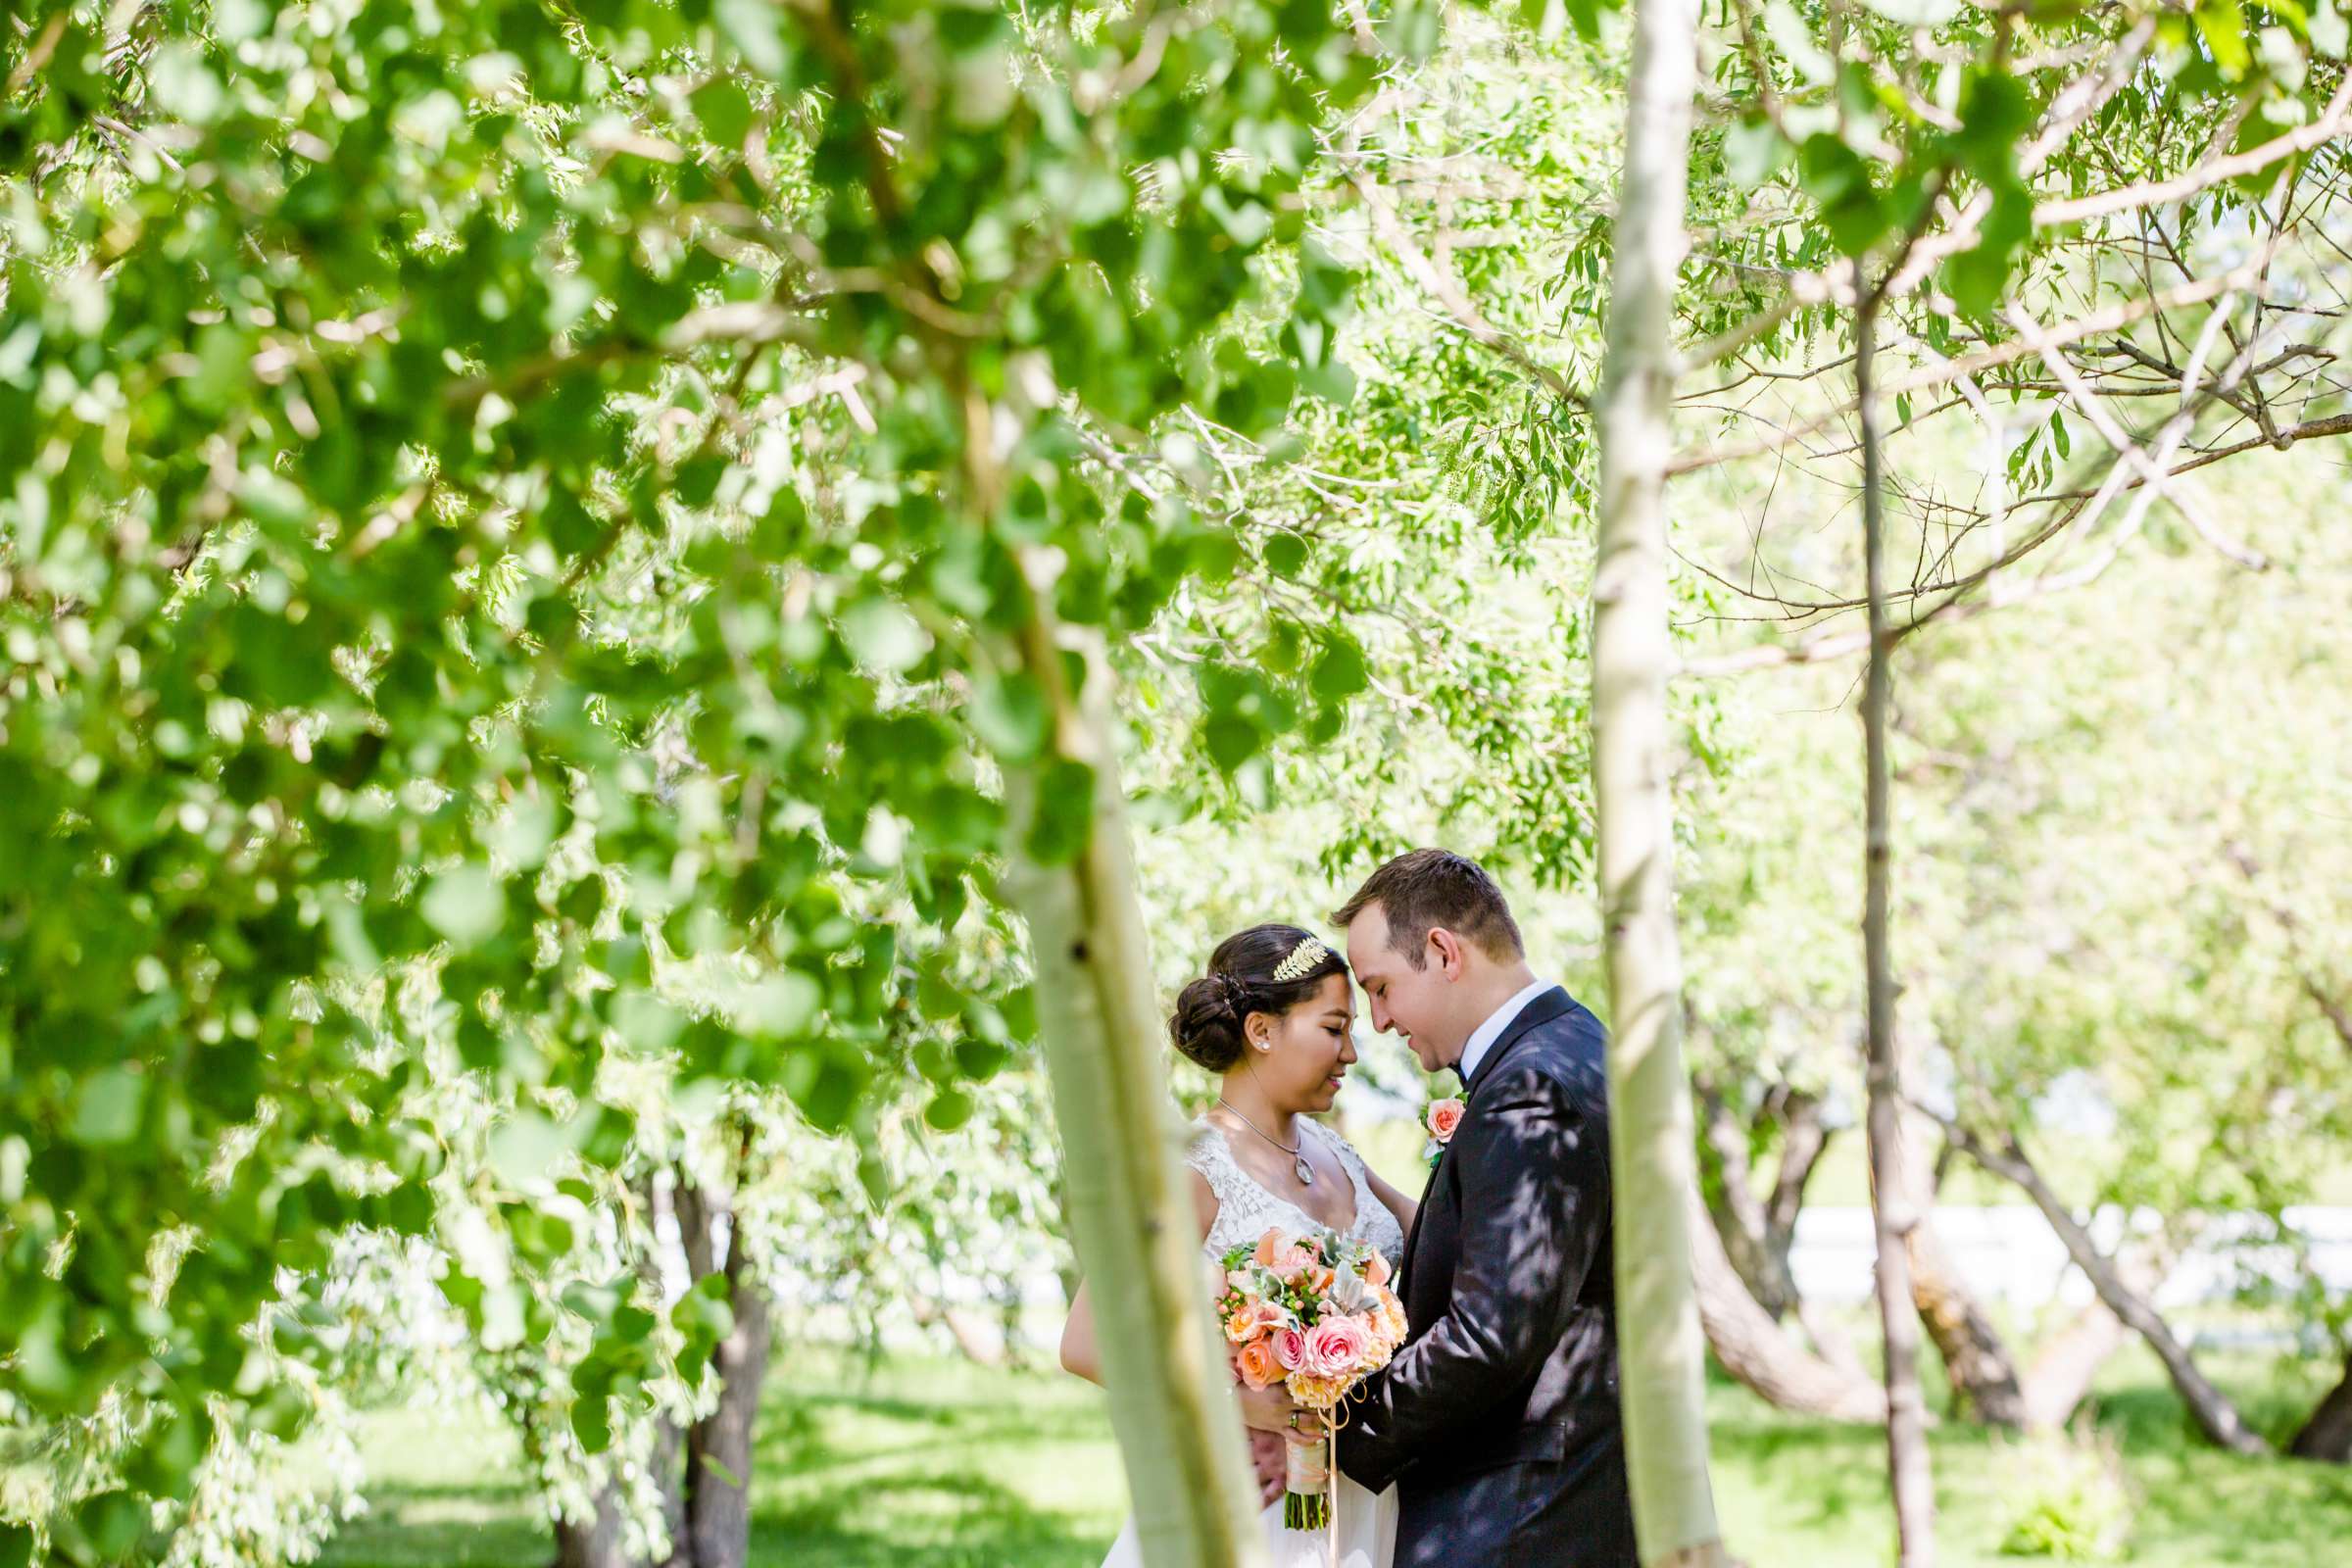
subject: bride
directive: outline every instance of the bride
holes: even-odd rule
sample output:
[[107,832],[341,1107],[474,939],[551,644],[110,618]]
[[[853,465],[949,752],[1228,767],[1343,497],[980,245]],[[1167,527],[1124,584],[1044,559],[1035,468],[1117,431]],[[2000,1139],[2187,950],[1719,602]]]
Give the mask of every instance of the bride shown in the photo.
[[[1220,1078],[1218,1103],[1196,1122],[1186,1155],[1205,1257],[1213,1261],[1275,1225],[1294,1231],[1316,1225],[1376,1247],[1397,1266],[1415,1204],[1371,1172],[1345,1139],[1310,1117],[1330,1109],[1354,1052],[1352,997],[1347,963],[1309,931],[1272,922],[1228,937],[1212,954],[1207,974],[1184,987],[1169,1026],[1177,1052]],[[1341,1568],[1390,1568],[1397,1503],[1394,1487],[1376,1496],[1340,1474],[1336,1506]],[[1275,1568],[1305,1568],[1330,1562],[1326,1532],[1285,1530],[1279,1493],[1261,1516]],[[1060,1349],[1064,1368],[1099,1384],[1102,1379],[1087,1292],[1082,1285],[1073,1301]],[[1290,1408],[1282,1388],[1254,1392],[1236,1384],[1236,1398],[1254,1435],[1281,1427]],[[1131,1518],[1102,1568],[1140,1568],[1142,1557]]]

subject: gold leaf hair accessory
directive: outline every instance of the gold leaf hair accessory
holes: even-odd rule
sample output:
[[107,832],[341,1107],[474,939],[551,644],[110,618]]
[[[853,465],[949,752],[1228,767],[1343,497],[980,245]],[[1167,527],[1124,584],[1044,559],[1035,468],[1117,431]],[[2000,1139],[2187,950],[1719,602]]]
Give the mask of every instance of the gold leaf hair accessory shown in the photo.
[[1302,979],[1331,956],[1331,951],[1321,939],[1309,935],[1297,945],[1272,973],[1271,980],[1277,984],[1287,984]]

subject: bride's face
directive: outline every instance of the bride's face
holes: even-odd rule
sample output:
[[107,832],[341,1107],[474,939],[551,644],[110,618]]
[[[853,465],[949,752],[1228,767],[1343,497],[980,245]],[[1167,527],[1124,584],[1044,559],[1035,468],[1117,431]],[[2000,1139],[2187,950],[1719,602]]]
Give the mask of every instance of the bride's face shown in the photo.
[[1351,1035],[1354,1015],[1351,992],[1347,975],[1327,975],[1316,992],[1280,1014],[1255,1013],[1248,1020],[1258,1081],[1271,1098],[1293,1112],[1320,1112],[1331,1108],[1348,1067],[1357,1059]]

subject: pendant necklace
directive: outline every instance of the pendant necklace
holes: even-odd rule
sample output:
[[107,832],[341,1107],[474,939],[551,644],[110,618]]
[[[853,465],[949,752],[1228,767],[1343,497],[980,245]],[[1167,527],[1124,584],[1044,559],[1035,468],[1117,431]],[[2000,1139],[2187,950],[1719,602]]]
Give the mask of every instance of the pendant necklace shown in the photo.
[[1256,1135],[1293,1157],[1296,1173],[1302,1186],[1313,1186],[1314,1173],[1300,1147],[1284,1144],[1263,1131],[1220,1096],[1217,1102],[1231,1112]]

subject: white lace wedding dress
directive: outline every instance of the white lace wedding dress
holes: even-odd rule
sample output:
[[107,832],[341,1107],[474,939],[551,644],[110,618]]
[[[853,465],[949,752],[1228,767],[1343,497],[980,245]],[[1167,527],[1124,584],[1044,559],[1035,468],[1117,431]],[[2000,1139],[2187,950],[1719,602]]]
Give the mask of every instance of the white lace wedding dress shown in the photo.
[[[1218,1261],[1231,1248],[1256,1240],[1271,1225],[1296,1230],[1322,1224],[1297,1204],[1268,1191],[1242,1169],[1221,1130],[1204,1120],[1197,1122],[1185,1161],[1206,1180],[1220,1206],[1201,1248],[1205,1256]],[[1397,1501],[1394,1487],[1376,1495],[1340,1473],[1335,1502],[1339,1568],[1391,1568]],[[1371,1190],[1360,1155],[1343,1138],[1322,1125],[1300,1117],[1301,1136],[1318,1138],[1347,1170],[1354,1193],[1354,1216],[1345,1235],[1377,1247],[1395,1267],[1400,1262],[1404,1239],[1397,1221]],[[1278,1498],[1261,1516],[1273,1568],[1331,1568],[1331,1539],[1324,1530],[1297,1531],[1283,1528],[1283,1504]],[[1132,1515],[1102,1568],[1141,1568],[1143,1558]]]

